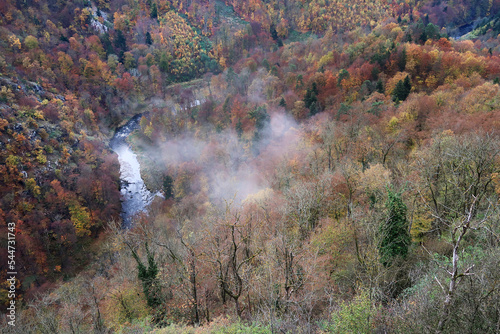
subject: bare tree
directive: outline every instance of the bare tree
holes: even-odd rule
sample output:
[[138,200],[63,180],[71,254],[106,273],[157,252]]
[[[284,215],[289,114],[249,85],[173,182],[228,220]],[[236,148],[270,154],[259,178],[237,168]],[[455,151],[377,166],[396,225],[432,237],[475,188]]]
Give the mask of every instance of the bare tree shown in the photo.
[[261,250],[254,246],[252,235],[253,226],[251,217],[247,217],[243,220],[240,212],[232,208],[232,202],[227,202],[224,211],[214,210],[211,216],[208,220],[213,220],[207,225],[207,229],[203,231],[208,239],[206,255],[205,259],[212,265],[213,271],[220,285],[221,295],[224,304],[228,295],[235,303],[236,312],[238,316],[242,316],[243,308],[240,299],[248,288],[250,273],[252,270],[252,261],[257,257]]
[[[435,333],[442,333],[450,317],[451,306],[459,284],[464,277],[474,275],[474,266],[462,267],[460,261],[464,240],[468,234],[485,226],[495,205],[490,198],[495,193],[492,184],[494,174],[500,170],[496,160],[500,152],[500,143],[497,137],[487,134],[478,134],[460,137],[455,137],[449,134],[445,134],[437,137],[429,152],[424,150],[417,161],[422,168],[422,174],[424,178],[424,188],[420,190],[421,197],[435,221],[435,226],[443,233],[449,233],[452,252],[449,266],[440,266],[446,272],[449,279],[448,287],[435,277],[444,294],[444,300]],[[439,156],[434,155],[439,152]]]

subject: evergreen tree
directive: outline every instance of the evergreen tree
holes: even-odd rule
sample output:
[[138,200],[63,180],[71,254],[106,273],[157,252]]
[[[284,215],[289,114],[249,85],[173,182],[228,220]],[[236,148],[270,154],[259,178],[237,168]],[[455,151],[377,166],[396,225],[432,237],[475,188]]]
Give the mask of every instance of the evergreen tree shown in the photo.
[[436,40],[440,38],[441,37],[440,32],[440,28],[435,25],[431,23],[430,23],[428,24],[427,24],[424,31],[427,37],[427,39],[432,39]]
[[399,54],[398,62],[398,66],[400,71],[404,71],[406,66],[407,60],[407,55],[406,48],[403,48],[403,49],[400,55]]
[[156,278],[159,271],[153,255],[149,250],[147,242],[145,246],[147,257],[147,267],[143,264],[138,255],[135,251],[131,248],[133,256],[137,263],[138,273],[138,279],[142,282],[144,295],[145,294],[148,306],[153,308],[159,306],[161,303],[161,299],[159,295],[159,288]]
[[411,243],[411,237],[408,230],[408,223],[406,215],[407,208],[401,198],[401,194],[393,192],[391,189],[388,189],[388,198],[386,202],[387,218],[380,226],[380,232],[381,240],[379,246],[379,250],[381,263],[385,266],[391,265],[393,260],[398,257],[405,258],[408,252],[408,249]]
[[429,16],[427,13],[424,17],[424,25],[428,25],[430,21]]
[[147,45],[151,45],[152,43],[152,38],[150,32],[146,32],[146,39],[145,41]]
[[156,19],[158,18],[158,14],[157,7],[156,3],[153,3],[151,7],[150,16],[152,19]]
[[340,86],[343,79],[348,79],[350,76],[349,72],[347,70],[343,69],[342,68],[339,72],[338,76],[338,80],[337,85]]
[[113,47],[109,37],[109,35],[106,31],[106,33],[102,34],[100,38],[101,39],[101,43],[106,53],[106,57],[107,56],[114,53]]
[[[265,107],[260,106],[255,109],[249,112],[248,115],[249,118],[255,120],[255,128],[254,135],[252,141],[252,151],[255,156],[258,155],[259,151],[260,144],[262,139],[264,139],[263,134],[265,125],[269,123],[270,117]],[[240,131],[238,128],[235,130]]]
[[114,41],[114,47],[120,50],[126,51],[126,39],[122,31],[120,30],[116,30],[116,35]]
[[277,42],[278,47],[284,46],[283,45],[283,43],[281,39],[278,35],[276,28],[276,27],[273,22],[270,27],[270,33],[273,40]]
[[378,80],[376,85],[376,89],[378,93],[384,94],[385,90],[383,84],[384,83],[380,80]]
[[279,107],[280,106],[284,108],[286,108],[286,102],[284,98],[282,97],[279,103]]
[[256,130],[260,132],[269,121],[270,117],[265,107],[260,106],[255,109],[249,112],[248,115],[250,119],[254,119],[255,120],[255,124]]
[[411,83],[409,76],[407,75],[404,80],[403,85],[403,86],[405,90],[406,96],[403,98],[406,99],[411,91],[412,86]]
[[174,198],[174,193],[173,189],[174,189],[173,183],[173,179],[170,175],[166,175],[163,182],[163,187],[165,195],[165,199],[169,199]]
[[428,38],[426,31],[423,31],[420,36],[420,40],[423,45],[427,40]]
[[270,32],[271,36],[273,39],[273,40],[277,41],[279,39],[276,28],[273,22],[270,26]]
[[117,51],[120,61],[123,61],[123,56],[125,52],[127,49],[126,43],[126,39],[122,31],[120,30],[116,30],[116,34],[114,40],[114,46]]
[[238,119],[238,121],[235,127],[236,132],[239,139],[241,139],[243,132],[242,124],[241,119]]
[[392,94],[393,102],[394,100],[397,104],[398,103],[405,100],[409,95],[411,91],[411,87],[412,87],[409,76],[406,76],[404,80],[399,80],[394,89]]
[[312,115],[316,114],[319,110],[317,102],[317,97],[318,93],[317,84],[313,81],[312,87],[307,89],[306,94],[303,101],[304,101],[306,107],[309,108],[311,115]]
[[267,59],[265,57],[262,61],[261,65],[268,71],[270,70],[270,65]]
[[160,58],[159,64],[159,68],[161,72],[166,73],[169,69],[169,58],[165,52],[162,52]]

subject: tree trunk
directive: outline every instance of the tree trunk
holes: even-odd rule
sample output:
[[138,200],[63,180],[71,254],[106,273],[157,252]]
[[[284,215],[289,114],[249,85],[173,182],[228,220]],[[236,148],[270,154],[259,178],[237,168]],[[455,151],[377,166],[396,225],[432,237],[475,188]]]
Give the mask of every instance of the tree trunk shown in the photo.
[[194,324],[197,325],[200,323],[199,314],[196,283],[196,270],[195,261],[196,260],[192,259],[190,264],[191,266],[191,273],[190,275],[192,287],[192,296],[193,300],[194,316]]

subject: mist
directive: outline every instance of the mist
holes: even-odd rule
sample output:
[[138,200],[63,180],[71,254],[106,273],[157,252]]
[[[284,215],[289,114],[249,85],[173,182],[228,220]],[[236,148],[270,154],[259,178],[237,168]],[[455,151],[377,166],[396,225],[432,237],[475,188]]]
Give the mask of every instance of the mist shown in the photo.
[[268,119],[259,133],[258,140],[241,140],[233,129],[226,129],[218,133],[213,128],[203,133],[187,131],[158,143],[145,154],[159,166],[164,169],[160,173],[171,175],[178,186],[183,178],[189,178],[188,183],[198,191],[204,191],[211,203],[222,203],[226,201],[242,202],[249,196],[270,187],[269,170],[273,171],[273,165],[296,149],[299,137],[298,125],[292,117],[279,110],[272,110]]

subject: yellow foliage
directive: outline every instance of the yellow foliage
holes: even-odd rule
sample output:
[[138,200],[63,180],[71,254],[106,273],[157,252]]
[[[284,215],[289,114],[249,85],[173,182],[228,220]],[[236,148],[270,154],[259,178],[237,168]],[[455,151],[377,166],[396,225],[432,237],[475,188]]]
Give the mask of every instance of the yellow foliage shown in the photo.
[[391,171],[387,169],[381,164],[372,165],[361,174],[360,179],[360,186],[364,189],[367,194],[381,194],[384,190],[386,186],[390,184]]
[[499,196],[500,194],[500,173],[493,173],[492,176],[493,183],[495,187],[495,191]]
[[398,127],[399,123],[399,119],[395,116],[393,116],[388,123],[387,127],[391,132],[395,131]]
[[13,100],[15,96],[11,89],[5,86],[2,86],[0,89],[0,102],[4,102],[11,103]]
[[83,236],[87,236],[91,234],[90,227],[91,229],[91,219],[89,211],[86,207],[82,206],[78,203],[74,203],[69,206],[70,216],[73,223],[74,228],[75,226],[76,235],[80,237]]
[[138,286],[130,282],[126,281],[115,288],[113,293],[108,295],[106,299],[103,302],[103,315],[112,332],[121,332],[121,329],[134,320],[143,319],[149,315],[149,309],[146,303],[146,299],[143,294],[142,289]]
[[409,74],[406,72],[397,72],[391,79],[387,81],[386,86],[386,94],[391,95],[392,95],[394,89],[399,81],[404,80]]
[[320,67],[327,65],[332,62],[334,61],[334,57],[333,52],[330,51],[330,52],[322,57],[321,58],[318,64],[318,67],[322,68]]
[[499,85],[494,84],[490,82],[486,82],[479,86],[472,89],[463,100],[462,104],[465,112],[472,114],[480,112],[486,112],[500,109],[500,89]]
[[24,42],[25,46],[30,50],[38,47],[38,42],[37,38],[31,35],[29,35],[25,38]]
[[425,233],[430,231],[432,227],[432,218],[428,215],[424,213],[417,213],[413,218],[410,233],[414,242],[418,242],[423,240]]
[[37,158],[38,163],[43,165],[46,164],[47,160],[46,156],[40,153],[41,154],[37,155],[36,160]]
[[260,203],[265,201],[273,196],[273,190],[269,188],[265,188],[254,194],[249,195],[244,199],[243,203],[252,203],[252,202],[256,203]]
[[326,261],[322,261],[326,271],[339,273],[348,268],[355,259],[353,249],[352,251],[353,231],[349,225],[343,220],[335,220],[327,218],[321,221],[321,226],[311,237],[311,245],[317,249],[319,256],[326,256]]
[[39,196],[41,194],[41,190],[39,186],[36,183],[35,179],[34,178],[30,178],[25,181],[26,188],[36,197]]
[[9,41],[10,46],[14,49],[21,49],[21,43],[18,37],[14,35],[10,35],[8,39]]

